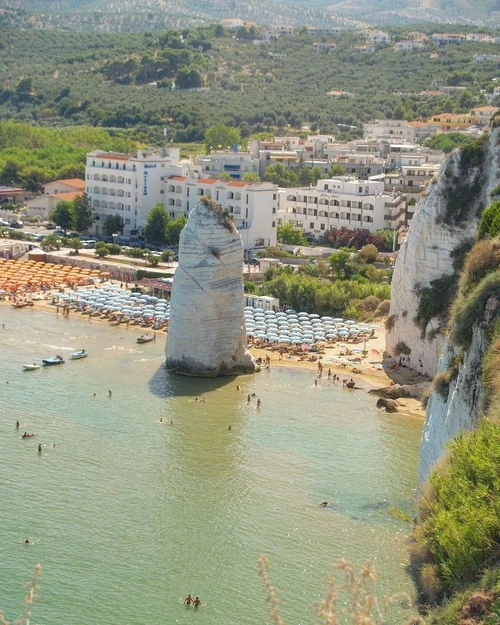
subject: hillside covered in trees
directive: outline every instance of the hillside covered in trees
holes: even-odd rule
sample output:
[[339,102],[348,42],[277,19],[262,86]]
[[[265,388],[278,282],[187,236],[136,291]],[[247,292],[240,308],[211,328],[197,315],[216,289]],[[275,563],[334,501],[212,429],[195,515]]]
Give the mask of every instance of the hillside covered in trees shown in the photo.
[[470,24],[499,25],[498,4],[495,0],[424,0],[369,0],[362,2],[354,0],[271,0],[265,3],[254,0],[248,0],[243,3],[206,0],[202,3],[195,0],[141,0],[127,0],[120,2],[113,0],[29,0],[9,0],[8,5],[18,12],[30,24],[69,28],[79,30],[111,29],[116,32],[141,30],[140,21],[147,22],[149,30],[160,30],[170,27],[191,26],[217,21],[224,18],[237,18],[254,21],[261,24],[285,23],[295,25],[340,25],[344,27],[362,24],[433,22],[449,22]]
[[[486,103],[481,90],[491,90],[498,72],[495,60],[473,61],[476,54],[492,54],[491,44],[466,43],[437,49],[430,41],[423,49],[405,53],[396,51],[387,46],[368,51],[357,46],[366,42],[358,32],[347,31],[334,36],[311,36],[305,29],[262,46],[254,45],[253,40],[260,36],[259,30],[242,28],[234,34],[214,25],[191,30],[135,34],[77,33],[43,29],[4,29],[0,47],[0,118],[21,120],[45,126],[90,125],[134,130],[135,136],[152,144],[162,142],[164,126],[168,128],[168,138],[177,142],[201,141],[207,127],[220,122],[239,129],[243,139],[256,132],[269,131],[283,134],[306,125],[313,131],[340,135],[349,125],[351,134],[360,135],[362,122],[378,117],[421,119],[440,112],[466,112],[472,106]],[[466,87],[451,96],[431,96],[422,93],[438,85]],[[318,52],[313,44],[319,42],[331,43],[330,52]],[[332,90],[350,92],[351,96],[337,97],[327,94]],[[406,30],[401,28],[392,32],[395,39],[404,37]]]

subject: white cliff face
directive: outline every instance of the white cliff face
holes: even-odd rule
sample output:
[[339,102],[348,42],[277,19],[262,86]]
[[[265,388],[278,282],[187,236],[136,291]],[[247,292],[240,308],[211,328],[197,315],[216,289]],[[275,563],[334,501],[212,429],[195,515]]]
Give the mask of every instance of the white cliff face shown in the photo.
[[[444,453],[447,442],[463,431],[473,429],[478,422],[481,406],[480,396],[483,388],[481,375],[483,359],[489,344],[485,333],[499,317],[499,300],[491,297],[487,304],[484,320],[474,326],[471,345],[463,357],[463,361],[458,367],[457,375],[450,383],[447,396],[443,397],[439,392],[435,392],[430,396],[427,406],[420,451],[419,472],[419,484],[426,480],[433,466]],[[438,367],[439,372],[449,370],[459,352],[447,339]]]
[[392,285],[390,316],[394,321],[392,329],[387,332],[386,352],[396,358],[400,357],[395,348],[398,343],[403,342],[411,349],[410,366],[431,376],[436,373],[438,362],[444,346],[444,336],[438,332],[433,338],[432,331],[440,327],[440,320],[434,318],[428,325],[423,338],[421,329],[414,320],[419,306],[419,291],[434,280],[453,273],[453,259],[450,254],[466,241],[475,238],[478,222],[477,208],[481,203],[485,206],[491,203],[490,192],[499,183],[498,174],[500,167],[500,150],[497,144],[499,129],[492,131],[485,160],[485,176],[482,188],[471,205],[467,219],[458,226],[452,226],[443,222],[446,206],[445,193],[454,176],[464,179],[459,167],[461,151],[456,151],[441,166],[436,183],[428,186],[428,197],[422,199],[411,223],[406,241],[401,247],[395,266]]
[[233,227],[224,225],[219,212],[211,206],[200,201],[191,212],[187,223],[181,234],[179,250],[179,263],[172,290],[169,329],[166,347],[166,366],[182,374],[205,377],[255,372],[255,363],[247,351],[243,309],[243,247],[240,235]]

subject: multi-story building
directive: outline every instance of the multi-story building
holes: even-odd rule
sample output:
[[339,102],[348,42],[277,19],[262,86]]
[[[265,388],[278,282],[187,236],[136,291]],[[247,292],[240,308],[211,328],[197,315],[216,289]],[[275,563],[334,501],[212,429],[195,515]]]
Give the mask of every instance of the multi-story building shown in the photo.
[[97,235],[103,235],[103,222],[108,215],[119,215],[124,218],[124,235],[138,234],[146,223],[147,217],[152,207],[163,198],[163,179],[173,175],[182,175],[187,167],[179,162],[179,149],[165,149],[158,152],[151,149],[139,151],[136,156],[126,154],[97,151],[90,152],[86,159],[86,192],[90,198],[94,217],[93,232]]
[[368,141],[381,141],[405,143],[413,143],[415,139],[415,135],[414,128],[405,120],[399,120],[390,119],[386,120],[377,120],[372,123],[363,123],[363,138]]
[[398,230],[406,225],[406,196],[396,192],[390,193],[384,192],[384,181],[360,180],[353,177],[344,176],[338,178],[318,180],[316,188],[296,188],[280,189],[278,196],[278,225],[289,224],[301,229],[308,238],[319,238],[334,228],[360,229],[372,232],[385,228]]
[[219,204],[233,216],[234,222],[241,235],[246,255],[253,249],[276,245],[277,212],[277,185],[266,182],[259,182],[253,183],[236,180],[223,180],[212,178],[198,178],[187,176],[173,176],[164,180],[164,188],[163,201],[171,217],[187,216],[189,212],[196,204],[201,196],[207,196]]
[[247,173],[251,173],[260,176],[260,160],[257,149],[257,154],[250,152],[243,152],[236,150],[230,151],[212,151],[209,155],[197,156],[197,162],[203,175],[217,178],[226,175],[233,179],[241,179]]

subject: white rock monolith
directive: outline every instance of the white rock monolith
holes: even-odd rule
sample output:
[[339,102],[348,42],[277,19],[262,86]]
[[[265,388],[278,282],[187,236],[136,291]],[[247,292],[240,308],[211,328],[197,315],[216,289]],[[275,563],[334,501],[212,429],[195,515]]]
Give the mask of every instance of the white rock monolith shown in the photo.
[[255,363],[246,348],[243,295],[243,245],[239,234],[231,221],[225,216],[215,202],[203,198],[190,213],[187,223],[180,236],[179,255],[179,264],[176,272],[172,291],[169,328],[166,347],[166,363],[168,368],[182,374],[203,377],[251,373],[255,372]]

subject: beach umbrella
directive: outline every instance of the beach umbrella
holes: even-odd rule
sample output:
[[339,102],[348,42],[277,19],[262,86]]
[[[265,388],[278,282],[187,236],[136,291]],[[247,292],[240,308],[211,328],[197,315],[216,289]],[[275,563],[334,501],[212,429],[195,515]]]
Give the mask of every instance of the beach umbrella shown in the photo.
[[303,318],[309,318],[309,314],[305,312],[299,312],[297,316],[300,318],[302,317]]
[[344,323],[347,325],[354,325],[357,323],[353,320],[346,320]]
[[309,318],[312,319],[319,319],[320,315],[313,313],[309,315]]
[[291,342],[290,338],[286,337],[280,337],[278,340],[279,343],[289,343]]
[[254,309],[255,313],[263,313],[265,312],[264,309],[260,308],[256,308]]
[[276,312],[272,310],[268,310],[264,311],[264,314],[268,316],[275,316],[276,314]]

